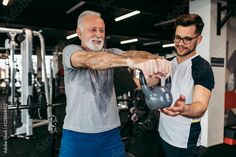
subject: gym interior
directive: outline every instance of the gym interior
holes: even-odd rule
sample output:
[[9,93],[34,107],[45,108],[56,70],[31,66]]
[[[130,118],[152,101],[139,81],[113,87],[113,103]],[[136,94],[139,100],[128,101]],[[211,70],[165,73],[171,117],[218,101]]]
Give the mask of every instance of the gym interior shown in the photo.
[[[203,40],[196,51],[211,64],[215,78],[215,86],[213,90],[207,111],[201,119],[202,132],[201,136],[201,157],[236,157],[236,30],[236,0],[138,0],[102,0],[98,1],[88,0],[68,0],[64,1],[52,0],[1,0],[0,9],[0,157],[58,157],[60,148],[66,104],[66,99],[64,81],[64,73],[62,59],[62,53],[65,46],[71,44],[81,44],[75,32],[76,28],[78,15],[86,10],[93,10],[100,13],[106,24],[105,48],[118,48],[122,50],[144,50],[164,58],[169,58],[175,56],[173,41],[173,25],[177,17],[186,13],[197,13],[203,18],[205,25],[203,32]],[[158,127],[159,113],[151,110],[146,105],[142,90],[132,90],[116,96],[121,124],[120,129],[121,136],[128,157],[165,157],[158,138]],[[120,21],[114,19],[134,11],[136,15]],[[133,108],[137,111],[138,119],[134,121]]]

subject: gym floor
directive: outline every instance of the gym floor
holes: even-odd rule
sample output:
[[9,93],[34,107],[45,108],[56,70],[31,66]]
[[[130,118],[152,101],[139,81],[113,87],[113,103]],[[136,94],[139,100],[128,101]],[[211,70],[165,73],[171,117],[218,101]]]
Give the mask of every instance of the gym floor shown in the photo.
[[[4,154],[3,151],[4,142],[2,136],[0,139],[0,156],[3,157],[57,157],[58,155],[60,144],[60,135],[56,134],[57,135],[51,135],[47,130],[47,126],[42,126],[34,129],[34,135],[31,139],[27,139],[12,137],[7,142],[7,150],[8,154]],[[124,139],[129,157],[165,157],[162,153],[158,139],[158,135],[156,129],[141,131],[140,134],[136,134],[132,139],[129,145]],[[224,144],[220,144],[207,148],[208,149],[203,148],[203,152],[201,157],[223,157],[221,156],[228,157],[234,157],[236,153],[236,145],[233,146]],[[64,106],[60,106],[56,108],[55,113],[57,116],[59,123],[59,132],[61,132],[62,121],[65,114],[64,110],[65,108]]]
[[[45,127],[42,127],[35,129],[35,137],[32,139],[27,140],[27,139],[14,138],[10,138],[7,143],[8,147],[8,155],[0,153],[1,157],[7,156],[5,157],[57,157],[58,155],[59,142],[59,138],[55,137],[56,136],[52,137],[46,130],[48,129]],[[130,157],[165,157],[161,153],[159,146],[158,140],[156,132],[152,130],[152,131],[145,132],[132,146],[131,144],[129,151]],[[232,146],[223,144],[218,145],[207,148],[201,156],[202,157],[234,157],[236,153],[236,146]],[[0,143],[0,145],[3,146],[3,141],[1,138]]]

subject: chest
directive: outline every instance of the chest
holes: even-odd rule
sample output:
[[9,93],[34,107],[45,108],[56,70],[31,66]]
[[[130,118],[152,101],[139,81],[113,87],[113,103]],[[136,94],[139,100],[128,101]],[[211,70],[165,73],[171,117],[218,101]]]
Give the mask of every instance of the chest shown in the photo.
[[171,80],[172,88],[171,90],[178,93],[183,94],[185,93],[186,95],[191,93],[194,85],[194,82],[192,74],[192,66],[191,61],[189,62],[185,62],[180,64],[174,63],[173,62],[172,67]]

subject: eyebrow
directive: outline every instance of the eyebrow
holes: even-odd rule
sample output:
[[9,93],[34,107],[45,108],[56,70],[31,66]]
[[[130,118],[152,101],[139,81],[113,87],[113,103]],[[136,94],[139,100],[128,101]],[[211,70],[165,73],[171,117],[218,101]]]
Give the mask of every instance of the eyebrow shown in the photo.
[[195,37],[186,36],[182,37],[179,35],[174,35],[177,36],[181,38],[193,38]]
[[95,28],[96,29],[103,29],[104,30],[106,28],[102,27],[95,27],[93,26],[88,28],[93,29]]

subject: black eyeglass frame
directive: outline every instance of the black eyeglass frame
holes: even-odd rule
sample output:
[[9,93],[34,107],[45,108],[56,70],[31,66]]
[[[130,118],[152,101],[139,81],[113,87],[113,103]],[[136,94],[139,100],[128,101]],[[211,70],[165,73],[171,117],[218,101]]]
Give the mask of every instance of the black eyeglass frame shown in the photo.
[[[180,36],[176,35],[174,35],[173,40],[175,43],[180,43],[182,39],[182,42],[185,44],[190,44],[192,41],[194,39],[200,36],[200,35],[195,36],[197,37],[187,37],[189,36],[182,38]],[[176,37],[180,38],[176,40]],[[177,40],[178,40],[178,41],[177,42]]]

